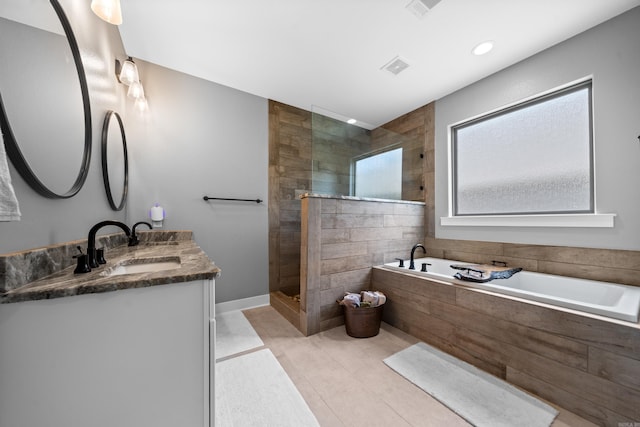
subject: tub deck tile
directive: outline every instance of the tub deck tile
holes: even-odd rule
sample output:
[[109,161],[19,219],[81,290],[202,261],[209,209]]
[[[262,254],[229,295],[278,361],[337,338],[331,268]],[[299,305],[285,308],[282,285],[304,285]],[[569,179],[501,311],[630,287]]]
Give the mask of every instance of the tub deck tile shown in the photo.
[[480,292],[472,291],[462,292],[457,293],[457,304],[463,307],[499,318],[514,321],[525,326],[556,334],[563,337],[577,340],[583,343],[635,359],[640,360],[640,327],[631,323],[602,320],[592,317],[575,314],[566,311],[518,301],[505,297],[498,297]]
[[[615,426],[623,422],[638,422],[640,416],[640,325],[589,315],[584,315],[542,304],[525,302],[517,299],[459,285],[444,285],[437,281],[376,266],[372,273],[372,287],[387,294],[388,300],[384,315],[384,321],[416,337],[484,370],[569,409],[598,424]],[[455,297],[452,301],[441,290],[443,286],[455,289]]]

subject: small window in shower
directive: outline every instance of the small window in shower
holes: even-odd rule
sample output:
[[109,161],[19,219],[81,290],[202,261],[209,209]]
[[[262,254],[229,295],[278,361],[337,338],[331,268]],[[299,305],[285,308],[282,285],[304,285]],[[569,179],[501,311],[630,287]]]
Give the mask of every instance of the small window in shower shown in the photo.
[[352,164],[352,194],[357,197],[362,197],[386,199],[398,200],[402,199],[402,156],[403,151],[401,147],[381,152],[368,153],[353,159]]

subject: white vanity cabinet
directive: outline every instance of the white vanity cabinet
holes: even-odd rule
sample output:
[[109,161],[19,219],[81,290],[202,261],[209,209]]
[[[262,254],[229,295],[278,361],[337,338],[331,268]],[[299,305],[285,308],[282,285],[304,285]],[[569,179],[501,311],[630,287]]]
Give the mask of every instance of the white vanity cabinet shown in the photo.
[[200,427],[213,425],[214,343],[214,280],[203,280],[44,300],[0,304],[0,427],[145,427]]

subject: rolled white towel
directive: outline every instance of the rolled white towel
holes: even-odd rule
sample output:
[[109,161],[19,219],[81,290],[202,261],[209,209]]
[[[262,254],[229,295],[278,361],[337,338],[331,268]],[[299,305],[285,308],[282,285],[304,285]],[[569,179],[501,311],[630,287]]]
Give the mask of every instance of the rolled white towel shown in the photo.
[[386,302],[386,296],[382,292],[378,291],[362,291],[361,293],[363,302],[368,302],[373,307],[381,305]]
[[11,180],[3,138],[2,134],[0,132],[0,221],[19,221],[21,216],[19,206]]
[[360,307],[361,299],[360,294],[353,293],[349,293],[347,292],[341,302],[341,304],[353,307],[355,308]]

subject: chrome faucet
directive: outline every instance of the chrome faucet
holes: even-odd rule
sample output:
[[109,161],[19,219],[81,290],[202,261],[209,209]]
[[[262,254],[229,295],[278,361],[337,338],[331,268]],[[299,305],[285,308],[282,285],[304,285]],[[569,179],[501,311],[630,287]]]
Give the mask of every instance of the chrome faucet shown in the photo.
[[417,248],[421,248],[424,254],[426,255],[426,251],[425,247],[421,244],[418,244],[414,245],[411,251],[410,262],[409,269],[414,270],[415,270],[414,259],[414,255]]
[[136,234],[136,227],[143,224],[148,226],[149,229],[152,229],[152,225],[147,222],[142,221],[134,224],[131,230],[131,234],[129,237],[129,241],[128,246],[135,246],[139,244],[139,240],[137,235]]
[[90,230],[88,236],[88,240],[87,253],[88,263],[90,268],[97,268],[99,264],[96,258],[96,249],[95,244],[96,234],[99,229],[105,226],[117,226],[121,228],[129,238],[131,236],[131,232],[128,226],[121,222],[117,221],[105,220],[107,221],[102,221],[94,225]]

